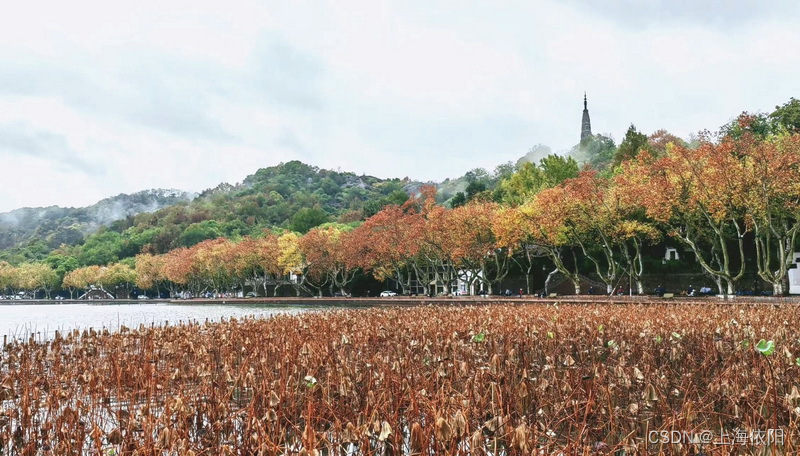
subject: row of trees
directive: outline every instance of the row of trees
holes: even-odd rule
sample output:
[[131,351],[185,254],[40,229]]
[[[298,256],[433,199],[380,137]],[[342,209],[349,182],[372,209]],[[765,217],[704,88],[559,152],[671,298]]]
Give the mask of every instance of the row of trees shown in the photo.
[[46,264],[40,263],[24,263],[18,266],[13,266],[6,262],[0,260],[0,293],[4,290],[9,290],[12,295],[16,295],[20,292],[24,294],[34,294],[43,290],[48,298],[52,290],[58,286],[60,282],[56,271]]
[[[523,197],[518,205],[500,205],[478,199],[450,210],[434,205],[431,193],[401,206],[391,206],[376,214],[354,231],[361,249],[357,266],[372,272],[377,278],[391,278],[408,285],[413,276],[423,284],[438,283],[450,284],[457,273],[488,288],[505,277],[511,262],[517,262],[528,276],[535,257],[544,256],[580,290],[580,275],[592,272],[606,284],[609,293],[625,274],[635,282],[639,293],[644,293],[645,246],[671,237],[692,251],[702,269],[716,284],[721,294],[734,294],[750,263],[760,278],[772,285],[774,294],[785,294],[785,278],[793,260],[800,223],[800,135],[787,131],[762,136],[748,130],[754,118],[745,115],[738,120],[739,129],[745,133],[715,141],[704,138],[694,147],[669,141],[661,151],[643,148],[620,165],[615,173],[603,175],[589,169],[570,178],[570,160],[550,157],[539,162],[538,172],[550,171],[538,181],[542,184]],[[579,269],[585,264],[591,265],[589,271]]]
[[[560,271],[580,291],[581,277],[591,274],[604,282],[609,292],[627,276],[643,294],[647,246],[672,239],[693,252],[699,266],[717,285],[720,293],[731,294],[750,267],[779,294],[786,292],[784,282],[795,252],[800,224],[800,135],[787,129],[763,132],[758,118],[744,115],[722,140],[703,138],[692,146],[681,141],[646,142],[636,151],[625,150],[626,157],[612,172],[580,171],[574,159],[551,155],[534,164],[527,164],[501,184],[505,200],[497,203],[492,192],[476,192],[463,204],[449,209],[436,203],[436,189],[427,186],[403,204],[389,204],[360,224],[327,223],[305,233],[268,231],[259,237],[215,238],[160,254],[140,253],[135,260],[73,269],[64,275],[61,286],[72,291],[98,285],[110,290],[128,292],[133,287],[190,292],[240,290],[248,282],[267,295],[289,285],[299,293],[345,292],[358,273],[367,273],[379,280],[393,279],[403,291],[449,292],[456,278],[489,292],[510,273],[513,264],[530,279],[534,261],[546,257],[553,266],[550,276]],[[0,288],[48,293],[58,285],[58,273],[44,264],[27,263],[16,267],[0,262]]]
[[[765,137],[749,134],[714,142],[707,139],[694,148],[672,142],[656,155],[645,149],[622,163],[615,175],[603,175],[589,169],[578,173],[573,160],[554,156],[543,159],[532,172],[540,184],[514,204],[502,205],[480,197],[451,210],[435,203],[435,189],[427,188],[404,204],[388,206],[356,227],[334,224],[320,226],[303,235],[289,232],[239,240],[215,239],[158,256],[140,255],[136,260],[137,285],[148,289],[159,283],[196,290],[225,290],[247,281],[279,287],[290,283],[314,292],[344,290],[358,271],[366,271],[379,280],[393,279],[405,291],[420,286],[427,294],[435,284],[448,291],[457,278],[488,292],[507,275],[514,262],[529,276],[535,258],[547,257],[557,271],[569,278],[579,293],[581,277],[590,274],[600,278],[610,292],[623,276],[630,276],[639,293],[644,293],[645,247],[670,237],[690,248],[703,270],[715,281],[721,293],[732,294],[750,262],[746,255],[753,254],[757,274],[772,285],[776,294],[785,293],[783,281],[792,262],[800,223],[800,135],[786,132]],[[297,284],[285,280],[289,273],[298,277]]]

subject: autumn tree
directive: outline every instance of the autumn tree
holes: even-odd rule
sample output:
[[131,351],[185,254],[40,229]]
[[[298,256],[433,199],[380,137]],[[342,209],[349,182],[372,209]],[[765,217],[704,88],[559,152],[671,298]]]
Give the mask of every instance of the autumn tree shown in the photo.
[[449,255],[453,260],[459,274],[470,283],[479,282],[486,287],[488,293],[492,294],[494,284],[503,280],[507,275],[509,271],[510,260],[509,249],[499,245],[493,229],[493,223],[498,211],[498,207],[495,203],[483,202],[473,202],[464,206],[451,210],[447,218],[448,230],[452,237],[451,250]]
[[358,246],[348,226],[331,224],[323,227],[313,228],[299,240],[299,247],[304,259],[305,271],[304,277],[320,294],[323,287],[327,285],[332,295],[335,289],[345,295],[345,288],[353,279],[358,269],[358,256],[354,249]]
[[184,247],[171,250],[164,255],[163,277],[167,280],[171,287],[170,293],[174,295],[175,291],[175,287],[184,287],[196,295],[200,293],[201,289],[201,284],[195,273],[193,261],[194,259],[193,251]]
[[535,243],[537,239],[533,233],[532,227],[528,224],[520,207],[505,207],[498,209],[492,223],[492,230],[497,241],[497,246],[508,249],[508,255],[520,268],[525,273],[526,287],[526,293],[531,295],[531,274],[535,259],[549,256],[546,249]]
[[190,248],[193,278],[198,281],[206,288],[210,288],[216,292],[228,291],[238,282],[236,274],[235,253],[235,245],[232,241],[222,238],[211,240],[206,240]]
[[45,295],[49,299],[50,293],[58,284],[58,277],[55,271],[48,265],[44,263],[24,263],[12,270],[12,287],[16,290],[23,290],[30,293],[32,297],[36,296],[37,292],[41,290],[45,291]]
[[99,284],[105,289],[113,292],[117,298],[125,297],[126,298],[130,297],[130,289],[136,282],[136,271],[128,265],[121,263],[114,263],[106,268],[99,279]]
[[245,238],[236,244],[233,248],[234,271],[237,276],[246,278],[261,287],[266,295],[268,283],[273,286],[273,294],[275,294],[278,288],[286,283],[285,277],[288,272],[287,268],[281,263],[282,250],[279,236],[269,232],[259,238]]
[[167,281],[164,271],[166,260],[165,255],[140,254],[135,257],[135,266],[134,270],[136,278],[135,281],[136,286],[143,290],[148,290],[155,289],[157,296],[159,287]]
[[747,143],[739,152],[744,177],[746,181],[744,200],[747,222],[752,227],[755,243],[757,272],[762,279],[772,284],[774,295],[781,295],[786,293],[783,282],[787,275],[788,269],[794,260],[793,254],[800,225],[800,162],[800,135],[791,135],[784,134],[764,140]]
[[613,290],[623,269],[615,243],[613,231],[618,216],[606,202],[607,181],[598,177],[595,171],[582,172],[579,177],[565,181],[561,186],[545,191],[536,196],[538,204],[549,211],[553,226],[557,226],[569,245],[579,248],[583,257],[592,263],[597,274],[605,284],[609,293]]
[[302,287],[303,258],[299,243],[300,237],[296,232],[287,231],[280,235],[277,240],[279,249],[278,264],[283,272],[284,276],[299,278],[299,280],[287,280],[275,286],[275,291],[276,295],[279,287],[288,283],[292,285],[295,289],[297,296],[300,296],[300,292]]
[[99,285],[104,268],[96,265],[85,267],[76,269],[66,274],[62,282],[62,286],[72,289],[83,290],[89,290],[91,286]]
[[443,288],[443,293],[449,294],[457,275],[454,265],[453,253],[458,240],[456,234],[451,230],[450,211],[435,203],[435,189],[425,186],[417,199],[417,204],[420,209],[417,216],[409,219],[409,240],[415,247],[415,254],[411,260],[411,265],[417,279],[422,284],[425,294],[431,293],[430,286],[441,284]]
[[535,249],[544,254],[553,262],[555,269],[549,273],[545,283],[546,293],[551,279],[555,274],[560,272],[572,282],[576,294],[580,294],[581,279],[578,269],[578,260],[563,217],[553,217],[554,211],[550,201],[563,198],[563,188],[556,187],[549,189],[545,189],[529,202],[517,208],[501,212],[495,229],[498,236],[499,245],[511,248],[518,247],[522,242],[526,248]]
[[7,290],[12,288],[15,286],[15,282],[16,268],[7,262],[5,261],[0,261],[0,294],[2,294]]
[[734,294],[735,284],[745,273],[745,234],[748,230],[745,220],[744,197],[746,193],[746,181],[737,152],[739,147],[735,140],[727,140],[720,143],[704,142],[696,150],[673,144],[667,148],[666,156],[656,159],[646,153],[640,155],[637,159],[624,164],[619,183],[637,196],[649,217],[665,226],[669,234],[691,248],[702,268],[714,278],[721,294]]
[[417,253],[418,244],[412,239],[411,229],[418,215],[408,207],[397,205],[389,205],[368,219],[353,231],[354,239],[362,244],[365,253],[360,259],[359,265],[366,271],[372,273],[375,278],[382,281],[389,279],[395,280],[403,293],[410,287],[410,261]]
[[682,139],[674,135],[663,129],[659,129],[647,138],[647,149],[653,157],[660,157],[666,154],[668,145],[671,144],[686,147],[689,145]]

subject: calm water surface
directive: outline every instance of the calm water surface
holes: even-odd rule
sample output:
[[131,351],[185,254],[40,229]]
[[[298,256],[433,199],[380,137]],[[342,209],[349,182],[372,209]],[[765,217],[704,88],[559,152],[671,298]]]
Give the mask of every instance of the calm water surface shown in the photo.
[[98,330],[106,327],[113,331],[122,325],[133,328],[143,324],[163,325],[166,320],[171,325],[192,320],[201,321],[209,320],[218,321],[223,318],[251,316],[266,317],[281,313],[289,313],[293,314],[320,309],[303,306],[281,306],[258,304],[238,304],[237,305],[148,303],[143,304],[114,304],[94,305],[84,304],[0,305],[0,336],[5,335],[12,337],[29,337],[31,333],[41,333],[40,337],[52,337],[56,330],[86,329],[91,327]]

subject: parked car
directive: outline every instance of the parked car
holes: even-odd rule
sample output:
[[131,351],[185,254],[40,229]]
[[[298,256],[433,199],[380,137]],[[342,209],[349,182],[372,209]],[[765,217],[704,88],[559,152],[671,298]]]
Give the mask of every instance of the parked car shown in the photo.
[[138,299],[143,300],[150,299],[145,295],[139,295],[137,298]]
[[397,293],[392,291],[388,291],[388,290],[380,293],[380,297],[393,297],[397,296]]
[[245,298],[254,298],[258,297],[256,293],[254,292],[248,292],[245,296]]

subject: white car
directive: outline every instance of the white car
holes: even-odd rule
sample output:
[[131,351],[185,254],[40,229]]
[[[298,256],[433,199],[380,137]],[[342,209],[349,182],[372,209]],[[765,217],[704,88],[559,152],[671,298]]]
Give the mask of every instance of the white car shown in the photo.
[[141,300],[145,300],[150,299],[145,295],[140,295],[136,298]]
[[380,297],[392,297],[397,296],[397,293],[392,291],[384,291],[380,293]]

